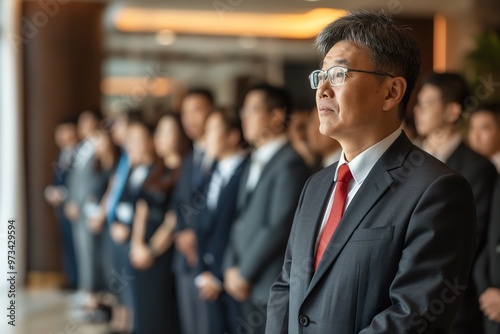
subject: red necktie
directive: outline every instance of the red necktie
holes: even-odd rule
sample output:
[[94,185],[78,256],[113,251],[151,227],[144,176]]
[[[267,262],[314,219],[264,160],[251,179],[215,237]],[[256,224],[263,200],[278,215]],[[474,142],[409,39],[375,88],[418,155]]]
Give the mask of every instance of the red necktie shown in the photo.
[[316,254],[315,263],[315,270],[317,269],[321,259],[335,230],[338,225],[343,214],[347,198],[348,190],[348,184],[352,177],[351,172],[347,164],[343,164],[339,167],[338,172],[337,179],[332,207],[328,219],[321,235]]

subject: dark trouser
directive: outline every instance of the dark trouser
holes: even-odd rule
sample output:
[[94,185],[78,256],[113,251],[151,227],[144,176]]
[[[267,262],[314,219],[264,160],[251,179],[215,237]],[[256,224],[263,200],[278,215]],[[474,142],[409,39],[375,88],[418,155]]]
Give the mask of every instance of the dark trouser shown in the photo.
[[219,334],[223,333],[236,334],[238,333],[237,326],[237,321],[240,316],[240,304],[226,293],[222,292],[218,299],[213,302],[206,302],[208,315],[209,329],[209,334]]
[[237,334],[264,334],[265,332],[267,312],[267,304],[265,303],[249,299],[241,304],[241,315],[237,321]]
[[198,289],[196,287],[194,283],[195,275],[195,271],[191,269],[192,270],[180,271],[175,273],[176,277],[177,297],[179,308],[179,312],[182,334],[203,334],[208,333],[208,318],[206,304],[199,297]]
[[78,278],[77,265],[74,245],[73,238],[72,226],[70,221],[64,213],[63,207],[62,205],[56,208],[56,215],[58,220],[60,232],[60,236],[62,248],[62,255],[63,269],[67,282],[69,288],[76,289],[78,282],[77,283]]

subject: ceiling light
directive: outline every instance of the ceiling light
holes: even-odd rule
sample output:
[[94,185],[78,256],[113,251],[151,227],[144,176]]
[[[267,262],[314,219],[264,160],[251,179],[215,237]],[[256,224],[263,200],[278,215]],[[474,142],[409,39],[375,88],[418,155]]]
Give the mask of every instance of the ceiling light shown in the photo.
[[327,24],[340,17],[346,15],[346,11],[337,9],[323,8],[314,9],[305,13],[292,14],[234,12],[225,12],[222,17],[215,11],[205,11],[183,10],[135,8],[126,7],[117,10],[113,19],[115,27],[120,31],[127,32],[156,32],[166,29],[177,33],[211,35],[240,36],[247,34],[259,37],[269,37],[303,39],[314,38]]

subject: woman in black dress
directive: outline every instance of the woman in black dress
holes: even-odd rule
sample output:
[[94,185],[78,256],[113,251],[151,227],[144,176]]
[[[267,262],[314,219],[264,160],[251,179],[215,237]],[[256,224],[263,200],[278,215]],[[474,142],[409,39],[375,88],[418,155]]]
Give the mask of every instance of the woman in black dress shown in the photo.
[[173,247],[174,220],[166,212],[171,195],[178,178],[182,159],[190,144],[182,129],[179,116],[170,112],[161,118],[156,129],[154,139],[156,153],[162,160],[161,165],[155,165],[144,185],[136,205],[132,236],[130,257],[132,266],[135,270],[133,283],[136,308],[134,315],[135,328],[139,334],[157,334],[164,333],[175,334],[180,332],[178,321],[177,306],[174,287],[174,276],[171,270]]

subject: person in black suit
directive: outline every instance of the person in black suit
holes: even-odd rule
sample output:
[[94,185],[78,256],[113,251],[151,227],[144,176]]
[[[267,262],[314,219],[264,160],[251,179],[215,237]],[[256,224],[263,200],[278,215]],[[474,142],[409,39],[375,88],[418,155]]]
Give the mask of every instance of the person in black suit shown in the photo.
[[176,186],[169,210],[175,211],[176,223],[176,237],[175,244],[176,250],[173,261],[173,267],[176,277],[178,304],[182,333],[187,334],[199,334],[206,330],[208,325],[207,311],[205,305],[198,296],[198,291],[194,282],[196,274],[197,253],[196,248],[196,236],[194,230],[197,219],[196,214],[199,204],[195,199],[196,190],[198,192],[208,180],[213,162],[205,153],[205,149],[203,143],[206,119],[213,110],[213,96],[207,89],[192,89],[187,93],[182,102],[181,109],[181,118],[184,129],[187,135],[193,142],[193,151],[186,155],[182,164],[180,178]]
[[197,244],[197,261],[195,281],[201,298],[206,301],[209,321],[208,334],[230,333],[237,333],[237,318],[239,314],[239,304],[223,290],[223,282],[222,259],[227,246],[231,230],[236,214],[237,195],[243,170],[248,162],[245,152],[241,149],[243,141],[240,119],[237,113],[220,109],[212,113],[207,120],[206,129],[206,153],[217,161],[217,166],[212,173],[209,181],[203,192],[204,205],[199,214],[199,220],[195,228]]
[[474,272],[474,277],[478,293],[480,294],[479,300],[480,308],[484,315],[484,325],[486,334],[496,334],[500,333],[500,176],[497,180],[493,196],[490,225],[489,225],[487,242],[486,246],[478,257]]
[[266,334],[300,333],[304,334],[447,333],[463,296],[475,251],[475,215],[472,190],[464,178],[441,162],[412,144],[400,127],[413,89],[419,75],[421,63],[419,46],[408,30],[399,26],[386,14],[363,11],[346,15],[331,23],[317,36],[316,45],[323,58],[320,68],[309,75],[311,88],[315,89],[321,132],[337,140],[342,148],[341,160],[309,177],[299,200],[281,272],[272,287],[269,301]]
[[[431,73],[424,80],[424,84],[418,95],[418,103],[415,109],[415,121],[418,134],[423,137],[422,148],[464,176],[472,187],[475,199],[477,223],[477,250],[478,254],[484,247],[486,242],[486,235],[488,226],[492,193],[497,173],[493,164],[484,157],[467,147],[463,141],[460,127],[462,120],[462,115],[469,93],[466,82],[460,75],[453,73]],[[452,333],[483,333],[483,326],[482,315],[479,309],[478,296],[474,284],[470,284],[465,293],[463,301],[454,322]]]
[[77,286],[77,266],[74,246],[73,241],[73,235],[71,223],[64,212],[64,204],[68,194],[67,183],[68,176],[72,167],[75,152],[78,141],[76,126],[75,122],[68,120],[58,124],[55,131],[55,140],[56,144],[60,150],[59,156],[56,163],[53,165],[54,175],[52,184],[45,189],[45,196],[48,203],[54,207],[59,225],[62,249],[62,256],[63,270],[65,275],[67,287],[75,290]]
[[473,110],[469,119],[469,128],[468,135],[469,143],[472,149],[486,157],[494,164],[497,169],[497,172],[500,173],[500,103],[490,103],[479,106],[478,110]]
[[266,309],[270,287],[280,271],[296,205],[302,188],[310,172],[302,157],[294,150],[286,135],[288,115],[292,109],[290,97],[286,89],[263,83],[250,87],[245,97],[241,113],[244,138],[247,142],[255,147],[251,155],[251,161],[244,171],[238,191],[237,213],[223,261],[224,279],[224,288],[227,293],[241,303],[241,316],[238,320],[238,332],[264,333],[266,318]]

